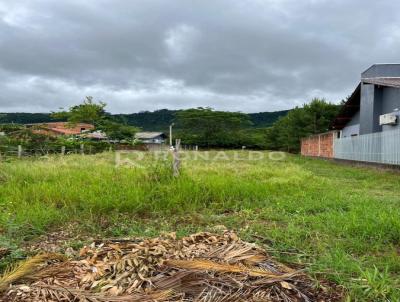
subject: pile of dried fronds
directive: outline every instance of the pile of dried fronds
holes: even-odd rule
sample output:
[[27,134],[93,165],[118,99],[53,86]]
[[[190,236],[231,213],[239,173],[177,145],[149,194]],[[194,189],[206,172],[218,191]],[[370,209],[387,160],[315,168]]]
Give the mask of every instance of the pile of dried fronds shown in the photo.
[[59,257],[49,254],[36,256],[8,272],[0,280],[0,289],[4,289],[3,301],[171,301],[305,301],[336,301],[335,294],[330,295],[329,290],[315,287],[313,281],[301,272],[293,270],[272,260],[265,252],[253,244],[241,241],[234,233],[227,232],[222,235],[203,233],[193,235],[177,240],[173,234],[159,238],[144,240],[132,240],[97,242],[81,250],[79,260],[62,261]]

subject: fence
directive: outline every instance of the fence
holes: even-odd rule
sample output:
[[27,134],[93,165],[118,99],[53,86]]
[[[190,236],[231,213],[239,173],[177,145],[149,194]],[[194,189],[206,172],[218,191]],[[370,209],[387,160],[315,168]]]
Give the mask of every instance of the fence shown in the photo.
[[[84,144],[64,146],[44,145],[31,147],[33,146],[14,145],[0,144],[0,160],[16,157],[18,158],[27,157],[36,157],[52,155],[87,154],[93,154],[101,152],[116,150],[127,150],[150,151],[168,151],[170,147],[164,144],[148,144],[138,145],[104,144],[98,145]],[[191,150],[195,151],[199,150],[198,146],[186,145],[180,145],[180,149],[183,151],[187,151]]]
[[108,147],[101,146],[101,148],[95,147],[91,145],[86,145],[82,144],[78,146],[62,146],[58,147],[54,146],[44,146],[33,148],[29,147],[25,147],[21,145],[0,145],[0,159],[12,157],[19,157],[17,158],[26,157],[34,157],[52,155],[85,154],[92,154],[100,152],[109,151],[112,146],[106,146]]
[[339,138],[334,140],[334,157],[340,159],[378,163],[400,165],[400,129],[398,130],[394,130],[368,134],[352,137]]

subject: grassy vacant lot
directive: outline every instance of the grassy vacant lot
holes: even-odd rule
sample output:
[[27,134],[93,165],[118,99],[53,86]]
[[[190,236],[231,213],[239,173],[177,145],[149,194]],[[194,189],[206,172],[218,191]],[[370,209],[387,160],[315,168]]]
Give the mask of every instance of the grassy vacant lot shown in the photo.
[[[171,177],[169,161],[154,161],[148,153],[140,168],[115,167],[114,155],[110,153],[93,156],[79,156],[75,155],[45,159],[2,162],[0,166],[0,245],[10,247],[13,251],[6,261],[20,257],[23,253],[19,248],[45,232],[57,230],[73,223],[77,226],[74,231],[83,235],[114,237],[119,236],[152,236],[164,231],[175,231],[180,235],[202,230],[211,230],[222,225],[235,230],[246,240],[259,242],[282,261],[302,266],[318,278],[327,278],[344,286],[348,291],[348,301],[400,301],[400,175],[393,172],[343,166],[328,162],[291,156],[281,161],[271,161],[266,152],[264,160],[233,160],[234,153],[229,151],[230,161],[221,156],[213,160],[193,159],[183,162],[183,174],[177,180]],[[70,242],[77,246],[81,242]]]

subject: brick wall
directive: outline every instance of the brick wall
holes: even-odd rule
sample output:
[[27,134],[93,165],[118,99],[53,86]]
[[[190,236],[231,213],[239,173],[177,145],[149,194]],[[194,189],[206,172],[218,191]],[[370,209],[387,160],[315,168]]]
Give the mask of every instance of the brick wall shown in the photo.
[[332,158],[334,157],[333,150],[333,141],[336,136],[337,132],[335,131],[315,135],[305,138],[303,138],[301,142],[301,154],[304,156],[312,156],[317,157]]

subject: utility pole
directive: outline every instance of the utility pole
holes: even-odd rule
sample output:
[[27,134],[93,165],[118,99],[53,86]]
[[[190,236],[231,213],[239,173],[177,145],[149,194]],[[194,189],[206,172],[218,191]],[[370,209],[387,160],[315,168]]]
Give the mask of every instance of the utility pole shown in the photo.
[[172,146],[172,128],[174,125],[174,123],[172,123],[171,125],[170,123],[169,130],[169,142],[171,148]]

